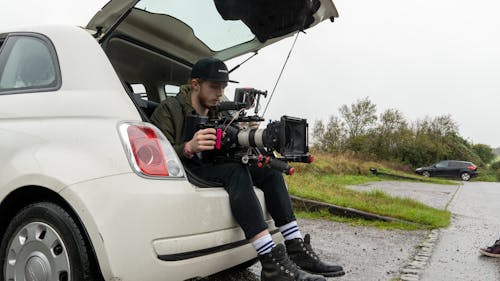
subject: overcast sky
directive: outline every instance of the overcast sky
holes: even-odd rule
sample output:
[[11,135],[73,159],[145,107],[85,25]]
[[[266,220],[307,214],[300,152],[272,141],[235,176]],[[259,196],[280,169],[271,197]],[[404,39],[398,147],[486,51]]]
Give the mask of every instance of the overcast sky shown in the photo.
[[[497,124],[500,95],[500,37],[498,33],[500,25],[500,2],[496,0],[477,0],[473,1],[457,0],[334,0],[340,15],[334,23],[324,22],[300,36],[267,113],[266,117],[275,119],[284,114],[307,118],[310,124],[319,119],[325,120],[343,104],[350,104],[367,96],[376,105],[379,113],[388,108],[398,108],[409,121],[448,113],[458,123],[461,135],[475,143],[483,143],[500,148],[500,129]],[[18,0],[14,1],[0,0],[0,28],[19,25],[54,23],[65,23],[84,26],[97,10],[105,4],[108,0]],[[258,56],[233,73],[232,78],[241,82],[239,86],[248,86],[271,91],[292,43],[292,39],[288,39],[260,51]],[[230,67],[242,59],[238,58],[227,63]]]

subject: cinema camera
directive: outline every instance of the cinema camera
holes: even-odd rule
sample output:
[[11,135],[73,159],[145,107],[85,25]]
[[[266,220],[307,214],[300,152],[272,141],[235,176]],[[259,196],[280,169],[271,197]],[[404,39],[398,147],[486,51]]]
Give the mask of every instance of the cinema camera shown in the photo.
[[[215,150],[203,152],[202,159],[210,159],[214,161],[236,161],[245,164],[272,168],[289,175],[293,174],[295,170],[287,162],[297,162],[310,163],[315,159],[308,152],[308,124],[306,119],[287,116],[282,116],[280,121],[271,122],[264,128],[255,129],[245,125],[265,120],[258,115],[260,96],[267,97],[267,92],[251,88],[236,88],[234,102],[223,102],[210,108],[208,117],[196,115],[188,117],[185,137],[186,141],[192,138],[195,131],[205,128],[216,128],[216,141]],[[245,111],[255,106],[255,111],[253,116],[247,116]]]

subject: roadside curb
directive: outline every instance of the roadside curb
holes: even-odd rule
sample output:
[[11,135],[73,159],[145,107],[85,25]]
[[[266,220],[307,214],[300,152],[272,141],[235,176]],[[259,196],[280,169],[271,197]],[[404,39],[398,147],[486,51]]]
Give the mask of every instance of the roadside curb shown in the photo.
[[327,209],[331,214],[336,215],[348,217],[353,217],[362,218],[368,220],[377,220],[394,222],[398,222],[415,225],[421,226],[425,226],[425,225],[405,220],[375,214],[351,208],[338,206],[333,204],[312,200],[301,198],[296,196],[290,195],[290,197],[293,203],[309,211],[316,211],[322,209]]
[[435,229],[430,231],[430,232],[426,239],[417,246],[418,249],[416,253],[406,266],[403,267],[400,271],[400,281],[416,281],[420,280],[420,275],[427,265],[433,253],[436,244],[440,236],[440,229]]
[[[406,266],[405,266],[400,270],[400,274],[399,281],[420,281],[421,273],[425,270],[434,251],[436,243],[439,239],[441,231],[440,229],[433,229],[429,234],[426,239],[421,242],[417,247],[418,249],[416,253]],[[453,200],[460,189],[459,185],[452,197],[447,203],[445,209],[446,210],[448,209],[449,205]]]
[[393,174],[389,173],[381,172],[374,168],[370,168],[370,172],[373,174],[378,176],[379,175],[391,177],[395,178],[411,180],[421,182],[426,182],[425,179],[416,177],[410,177],[401,175]]

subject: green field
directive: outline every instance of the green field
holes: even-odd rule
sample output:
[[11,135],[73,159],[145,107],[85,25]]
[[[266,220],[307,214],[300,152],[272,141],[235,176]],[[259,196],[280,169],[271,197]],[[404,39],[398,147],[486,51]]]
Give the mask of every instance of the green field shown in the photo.
[[[300,216],[316,218],[320,217],[360,225],[370,225],[387,228],[414,229],[428,229],[446,227],[450,221],[450,213],[445,210],[438,210],[411,199],[405,198],[393,197],[381,191],[363,192],[354,191],[345,187],[347,185],[353,185],[376,181],[387,180],[424,181],[443,184],[456,184],[449,181],[425,178],[384,166],[379,163],[348,159],[344,157],[338,158],[326,155],[319,155],[315,163],[308,165],[298,165],[296,174],[286,178],[290,193],[299,197],[356,209],[376,214],[395,218],[407,221],[412,223],[369,221],[358,219],[349,219],[333,216],[324,211],[315,213],[299,212]],[[372,175],[369,170],[369,166],[376,166],[378,170],[405,177],[405,179]]]

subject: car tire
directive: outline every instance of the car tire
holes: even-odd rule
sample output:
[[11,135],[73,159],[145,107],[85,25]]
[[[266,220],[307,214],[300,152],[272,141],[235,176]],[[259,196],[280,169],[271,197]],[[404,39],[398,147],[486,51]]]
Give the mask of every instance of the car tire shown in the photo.
[[465,172],[462,172],[460,176],[463,181],[469,181],[471,179],[471,175],[469,173]]
[[425,171],[421,173],[423,174],[422,175],[425,177],[430,177],[431,176],[429,171]]
[[41,202],[27,206],[15,215],[9,224],[0,245],[0,273],[3,280],[46,280],[63,281],[67,280],[78,281],[97,281],[90,269],[90,261],[89,252],[85,244],[82,234],[71,215],[58,205],[47,202]]

